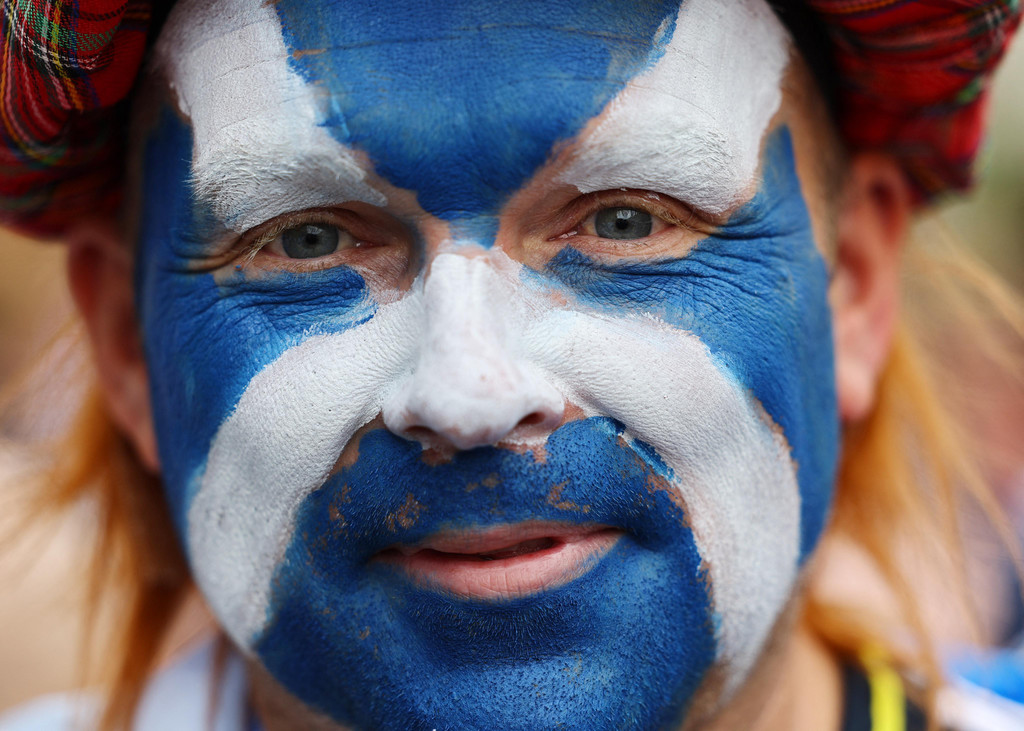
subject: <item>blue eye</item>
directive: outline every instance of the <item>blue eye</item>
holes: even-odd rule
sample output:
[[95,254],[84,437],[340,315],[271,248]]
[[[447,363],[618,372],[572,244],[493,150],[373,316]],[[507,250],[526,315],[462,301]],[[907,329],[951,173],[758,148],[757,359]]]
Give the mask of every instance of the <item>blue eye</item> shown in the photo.
[[650,213],[638,209],[622,207],[600,209],[595,216],[594,223],[596,235],[602,238],[624,240],[644,238],[650,235],[653,227],[653,219]]
[[287,257],[295,259],[308,259],[326,256],[337,251],[341,237],[341,233],[337,227],[327,224],[306,224],[286,229],[280,233],[282,247]]

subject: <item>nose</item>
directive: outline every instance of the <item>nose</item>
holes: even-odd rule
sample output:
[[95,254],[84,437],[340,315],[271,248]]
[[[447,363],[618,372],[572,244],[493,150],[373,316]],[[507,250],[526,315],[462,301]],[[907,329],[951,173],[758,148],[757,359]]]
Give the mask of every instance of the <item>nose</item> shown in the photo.
[[384,404],[383,419],[390,431],[413,440],[426,432],[462,450],[497,443],[521,427],[554,428],[562,421],[564,397],[550,384],[542,372],[516,353],[516,331],[523,325],[513,306],[513,287],[509,277],[497,271],[487,257],[445,253],[434,258],[423,289],[425,323],[418,359],[411,374]]

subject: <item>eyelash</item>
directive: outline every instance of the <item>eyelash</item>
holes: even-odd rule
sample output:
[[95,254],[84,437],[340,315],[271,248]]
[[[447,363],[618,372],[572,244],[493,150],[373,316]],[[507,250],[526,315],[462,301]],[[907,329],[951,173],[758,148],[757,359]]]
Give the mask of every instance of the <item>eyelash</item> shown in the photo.
[[[625,208],[644,211],[669,228],[674,227],[696,233],[703,232],[707,224],[698,212],[681,204],[675,204],[688,213],[685,220],[671,207],[661,202],[661,196],[647,191],[602,191],[576,200],[560,217],[575,222],[570,226],[556,226],[564,232],[550,237],[549,241],[562,241],[578,237],[594,238],[603,241],[615,241],[614,246],[626,250],[632,245],[638,247],[655,240],[664,233],[664,229],[641,238],[615,240],[582,233],[588,222],[604,209]],[[353,231],[353,225],[336,211],[320,209],[284,215],[242,236],[233,257],[235,268],[241,270],[251,267],[261,252],[281,236],[288,229],[309,224],[330,225],[350,234],[357,241],[364,240]],[[333,266],[333,254],[306,260],[288,259],[289,266],[313,271]]]
[[[245,269],[252,265],[259,253],[289,229],[309,224],[333,226],[352,235],[358,240],[358,237],[351,233],[351,226],[342,221],[337,213],[325,210],[316,210],[292,214],[287,214],[264,225],[264,230],[257,229],[255,235],[248,233],[244,235],[240,242],[240,250],[235,261],[237,269]],[[326,261],[330,259],[329,255],[318,259],[310,259],[300,264],[293,263],[292,266],[301,266],[311,271],[327,267]],[[289,261],[296,262],[301,261],[289,259]]]
[[[581,202],[581,206],[574,211],[572,218],[577,222],[567,231],[552,238],[558,240],[583,235],[579,232],[589,220],[602,210],[612,208],[626,208],[644,211],[669,226],[673,226],[697,233],[702,233],[700,215],[690,207],[686,209],[689,214],[685,221],[666,205],[651,200],[650,196],[658,195],[652,193],[638,191],[634,193],[627,193],[623,191],[616,191],[615,193],[601,192],[594,194]],[[637,241],[646,241],[660,234],[653,234]]]

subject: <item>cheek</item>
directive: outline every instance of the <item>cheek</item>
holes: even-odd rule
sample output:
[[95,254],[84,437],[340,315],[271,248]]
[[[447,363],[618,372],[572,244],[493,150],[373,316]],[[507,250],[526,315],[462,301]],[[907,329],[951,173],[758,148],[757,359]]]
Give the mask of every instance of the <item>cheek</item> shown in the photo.
[[602,265],[568,248],[551,261],[545,274],[567,287],[577,301],[595,309],[602,318],[564,318],[562,334],[546,340],[561,345],[547,363],[596,411],[613,416],[660,455],[687,510],[699,551],[709,570],[720,633],[720,657],[730,669],[727,689],[735,687],[752,665],[794,587],[799,568],[816,544],[826,521],[834,484],[839,436],[833,370],[826,269],[817,248],[795,170],[788,131],[782,130],[768,139],[763,164],[763,190],[725,226],[682,259]]
[[[371,319],[376,314],[361,277],[350,270],[335,269],[319,283],[289,281],[219,284],[213,275],[169,274],[147,292],[143,326],[160,450],[168,489],[180,524],[216,432],[269,363],[280,361],[283,354],[317,333],[341,332]],[[272,394],[286,391],[297,394],[319,388],[325,374],[315,357],[300,353],[260,381],[262,389]],[[292,412],[277,428],[315,435],[317,425]],[[261,447],[272,452],[280,448],[277,431],[266,425],[255,433],[261,437]]]
[[626,426],[630,447],[657,470],[660,480],[648,489],[665,491],[683,511],[708,579],[718,642],[718,658],[725,670],[727,693],[735,689],[751,668],[780,611],[793,590],[800,559],[801,495],[790,447],[766,412],[700,338],[662,321],[626,315],[613,318],[574,314],[561,317],[556,349],[547,353],[551,369],[570,384],[584,411],[603,414]]
[[378,308],[367,321],[354,320],[352,328],[316,335],[308,335],[254,375],[208,444],[202,476],[194,482],[195,495],[188,508],[187,541],[198,583],[208,594],[212,607],[238,642],[246,645],[264,623],[272,577],[292,536],[297,514],[305,499],[327,481],[341,453],[356,431],[380,412],[381,398],[398,372],[407,365],[413,331],[409,326],[414,302],[405,300]]
[[831,318],[827,300],[828,274],[815,244],[811,224],[796,172],[789,131],[784,128],[772,134],[766,142],[762,167],[763,189],[715,235],[703,241],[683,259],[601,265],[573,250],[566,249],[548,265],[548,272],[593,306],[612,314],[653,314],[668,325],[696,336],[707,346],[709,355],[726,378],[752,397],[767,419],[784,437],[797,470],[800,492],[800,554],[804,559],[816,544],[826,520],[834,484],[839,438],[839,424],[835,393]]
[[[185,536],[190,508],[219,428],[234,411],[256,377],[288,351],[315,336],[343,332],[373,319],[378,310],[361,275],[346,266],[300,276],[283,273],[250,274],[230,269],[214,272],[190,271],[205,253],[207,216],[193,207],[189,165],[191,142],[189,128],[168,111],[147,145],[143,200],[148,202],[140,223],[137,273],[137,303],[150,375],[153,408],[165,485],[179,531]],[[263,378],[261,389],[270,394],[316,390],[325,375],[314,353],[304,351]],[[277,454],[282,450],[281,431],[316,435],[316,423],[304,420],[299,411],[281,415],[278,424],[262,424],[253,433],[264,453]]]

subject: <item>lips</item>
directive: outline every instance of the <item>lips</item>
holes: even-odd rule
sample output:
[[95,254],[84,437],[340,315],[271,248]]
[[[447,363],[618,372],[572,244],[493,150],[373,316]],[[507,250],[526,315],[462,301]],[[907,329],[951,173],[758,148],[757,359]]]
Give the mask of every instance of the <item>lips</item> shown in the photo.
[[585,574],[611,549],[622,535],[621,531],[603,526],[588,526],[533,523],[503,526],[477,531],[441,532],[413,545],[395,545],[377,554],[375,560],[395,566],[420,585],[467,599],[500,600],[527,596],[559,587]]

